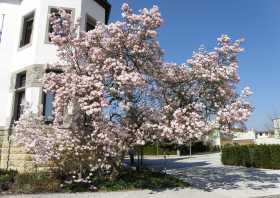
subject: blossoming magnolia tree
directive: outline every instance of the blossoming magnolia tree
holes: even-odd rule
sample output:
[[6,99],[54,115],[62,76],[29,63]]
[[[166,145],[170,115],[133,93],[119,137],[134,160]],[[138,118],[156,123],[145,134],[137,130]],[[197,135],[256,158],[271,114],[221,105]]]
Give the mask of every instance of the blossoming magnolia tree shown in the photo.
[[236,125],[244,125],[244,121],[248,119],[252,111],[252,107],[246,98],[252,94],[249,87],[244,88],[240,96],[237,92],[235,88],[239,81],[239,77],[237,71],[238,68],[237,55],[244,50],[240,48],[241,40],[238,40],[232,43],[227,35],[222,35],[218,40],[218,45],[212,52],[208,52],[204,49],[200,49],[193,54],[192,58],[188,60],[186,64],[179,65],[175,64],[164,64],[156,76],[156,80],[160,86],[160,93],[163,99],[163,115],[160,124],[154,124],[150,125],[154,130],[158,130],[163,138],[174,140],[180,144],[192,139],[199,139],[206,135],[215,128],[219,128],[224,132],[230,132],[230,129]]
[[[71,16],[61,9],[59,15],[54,14],[50,17],[53,26],[52,41],[58,48],[59,63],[47,66],[49,71],[44,77],[44,91],[54,93],[54,123],[45,127],[42,116],[34,116],[34,113],[27,111],[16,124],[16,141],[25,147],[28,152],[32,153],[37,164],[52,162],[66,172],[75,175],[79,173],[80,178],[89,179],[94,173],[116,175],[122,164],[123,157],[130,146],[143,145],[148,141],[161,140],[168,140],[180,143],[186,142],[192,138],[200,138],[217,126],[226,131],[236,124],[246,121],[252,109],[246,98],[252,92],[246,87],[240,97],[235,89],[239,79],[237,72],[237,54],[242,51],[239,40],[232,43],[228,37],[223,35],[218,41],[218,46],[212,53],[202,49],[193,54],[192,58],[183,65],[164,63],[162,59],[163,54],[157,39],[157,29],[161,26],[162,22],[159,10],[155,5],[151,10],[144,9],[135,15],[126,3],[122,7],[123,20],[108,25],[97,23],[96,28],[88,32],[79,32],[79,25],[71,22]],[[64,123],[65,114],[71,105],[75,110],[70,127],[65,128]]]

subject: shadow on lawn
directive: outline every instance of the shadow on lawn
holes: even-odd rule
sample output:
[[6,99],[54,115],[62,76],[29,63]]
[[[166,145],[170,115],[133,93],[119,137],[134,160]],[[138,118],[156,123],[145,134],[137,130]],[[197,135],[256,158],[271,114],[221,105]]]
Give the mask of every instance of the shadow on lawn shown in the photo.
[[171,159],[159,159],[153,160],[149,159],[144,161],[147,166],[159,170],[164,170],[164,167],[166,167],[167,173],[175,176],[191,184],[191,187],[201,189],[207,191],[212,191],[216,189],[224,189],[226,190],[242,188],[247,188],[257,190],[262,190],[274,188],[279,188],[280,180],[280,174],[267,173],[266,171],[259,169],[247,168],[243,167],[223,166],[216,166],[210,165],[210,163],[206,161],[189,162],[183,158],[175,158]]

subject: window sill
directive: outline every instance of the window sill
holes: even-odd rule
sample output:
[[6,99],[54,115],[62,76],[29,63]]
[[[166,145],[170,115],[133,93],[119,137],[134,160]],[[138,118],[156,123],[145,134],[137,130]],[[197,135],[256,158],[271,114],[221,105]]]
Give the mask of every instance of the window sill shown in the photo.
[[22,87],[19,87],[14,89],[13,91],[16,92],[20,92],[25,90],[26,88],[26,86]]
[[21,51],[32,46],[32,43],[29,43],[23,46],[20,46],[18,49],[18,51]]

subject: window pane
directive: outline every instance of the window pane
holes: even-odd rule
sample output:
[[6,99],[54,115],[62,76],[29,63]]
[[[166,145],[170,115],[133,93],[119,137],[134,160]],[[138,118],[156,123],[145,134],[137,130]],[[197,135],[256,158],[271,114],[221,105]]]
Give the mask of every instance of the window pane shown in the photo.
[[25,98],[25,91],[20,92],[16,93],[15,98],[14,117],[15,121],[18,121],[24,110]]
[[91,24],[92,23],[87,23],[86,30],[87,32],[91,30],[95,29],[95,25]]
[[16,88],[15,86],[16,89],[25,87],[26,81],[26,72],[24,72],[19,74],[18,74],[16,78]]
[[22,34],[20,47],[21,47],[30,43],[31,39],[33,26],[34,18],[34,13],[33,13],[30,15],[25,17],[24,19],[22,31]]
[[87,32],[91,30],[95,29],[96,23],[96,22],[92,17],[88,16],[86,18],[86,30]]
[[45,116],[46,121],[50,121],[53,120],[53,108],[54,94],[52,93],[45,93],[44,96],[43,112],[44,118]]

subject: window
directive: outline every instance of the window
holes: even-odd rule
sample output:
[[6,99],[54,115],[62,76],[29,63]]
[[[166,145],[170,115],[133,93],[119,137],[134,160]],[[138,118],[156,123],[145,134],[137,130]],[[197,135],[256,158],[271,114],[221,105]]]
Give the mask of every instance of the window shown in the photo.
[[91,30],[95,29],[96,24],[96,20],[95,19],[88,15],[86,17],[86,30],[87,32]]
[[53,108],[54,94],[50,92],[46,93],[43,93],[43,115],[44,117],[46,122],[51,122],[53,119]]
[[[54,97],[55,99],[55,94],[50,92],[45,93],[44,91],[43,93],[42,101],[43,107],[43,115],[46,123],[48,123],[52,122],[54,118],[53,113],[53,109],[54,109],[53,105]],[[52,72],[58,74],[60,74],[64,71],[57,69],[48,69],[47,68],[46,73],[50,73]]]
[[1,44],[2,35],[4,24],[5,15],[4,14],[0,14],[0,42]]
[[[47,38],[48,42],[51,42],[51,38],[50,38],[49,34],[53,32],[53,28],[50,22],[48,22]],[[53,7],[49,9],[49,14],[55,13],[56,16],[60,16],[59,13],[59,8],[55,8]],[[67,13],[72,15],[72,18],[74,18],[74,13],[73,9],[64,9]]]
[[17,76],[16,81],[16,88],[15,86],[16,89],[23,88],[25,87],[26,81],[26,72],[22,72],[23,73],[19,73]]
[[16,77],[15,93],[14,110],[13,119],[14,121],[18,121],[22,113],[23,113],[25,101],[25,94],[26,76],[26,72],[21,72],[23,73],[19,73]]
[[30,43],[31,42],[32,34],[34,19],[35,12],[32,12],[32,13],[24,17],[22,31],[21,39],[20,43],[20,47],[22,47]]

